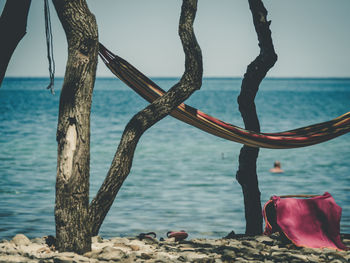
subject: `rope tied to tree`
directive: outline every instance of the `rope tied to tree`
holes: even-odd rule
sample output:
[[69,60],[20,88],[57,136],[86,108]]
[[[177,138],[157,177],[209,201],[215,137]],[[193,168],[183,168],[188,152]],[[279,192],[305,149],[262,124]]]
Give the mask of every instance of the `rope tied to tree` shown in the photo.
[[55,94],[54,89],[54,81],[55,67],[55,63],[53,53],[53,39],[51,26],[51,22],[49,5],[48,0],[44,0],[44,4],[45,22],[46,42],[47,46],[47,54],[49,65],[50,82],[48,86],[46,87],[52,92],[50,93]]

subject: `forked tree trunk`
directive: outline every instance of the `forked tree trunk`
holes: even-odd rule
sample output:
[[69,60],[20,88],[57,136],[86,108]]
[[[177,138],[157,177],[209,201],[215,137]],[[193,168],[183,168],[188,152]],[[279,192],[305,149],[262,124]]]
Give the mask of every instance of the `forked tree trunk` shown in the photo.
[[[254,100],[259,88],[261,82],[277,60],[277,56],[274,50],[269,26],[271,22],[267,20],[267,12],[261,0],[249,0],[249,4],[252,15],[255,28],[258,38],[260,50],[259,56],[248,66],[242,82],[240,94],[238,98],[239,109],[241,113],[246,129],[251,130],[256,132],[260,132],[260,126],[255,106]],[[256,169],[256,162],[258,157],[259,149],[247,146],[243,146],[240,153],[239,160],[239,168],[237,172],[236,177],[242,188],[244,198],[246,225],[246,234],[251,235],[262,234],[262,219],[260,195],[258,184],[258,179]]]
[[0,88],[4,78],[8,64],[15,49],[20,41],[26,33],[27,19],[30,6],[32,0],[7,0],[0,18],[0,36],[1,40],[0,57]]
[[166,116],[177,106],[189,97],[195,90],[200,89],[202,82],[202,57],[200,48],[196,40],[193,30],[193,24],[197,8],[197,0],[183,0],[179,25],[179,33],[182,43],[185,55],[185,71],[179,83],[175,84],[168,92],[141,111],[134,116],[127,125],[124,131],[119,145],[106,178],[96,196],[92,201],[90,206],[90,210],[92,226],[92,234],[97,235],[105,217],[109,210],[119,190],[130,171],[136,146],[140,138],[145,131],[157,122]]
[[65,31],[68,43],[68,58],[63,86],[61,91],[57,132],[58,151],[56,189],[55,222],[56,220],[56,246],[59,251],[72,251],[81,254],[91,250],[91,228],[88,211],[89,199],[89,176],[90,154],[90,115],[92,95],[95,79],[98,51],[98,35],[97,26],[94,15],[90,12],[85,0],[53,0],[59,18]]

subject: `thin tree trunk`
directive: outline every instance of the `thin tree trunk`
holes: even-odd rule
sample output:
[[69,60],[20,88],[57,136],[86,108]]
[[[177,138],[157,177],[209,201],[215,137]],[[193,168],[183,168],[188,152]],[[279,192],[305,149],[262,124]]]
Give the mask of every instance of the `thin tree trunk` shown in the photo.
[[85,0],[70,1],[66,0],[53,0],[58,15],[66,34],[68,45],[68,58],[63,86],[61,91],[57,131],[58,153],[57,168],[55,213],[56,227],[56,245],[59,251],[72,251],[81,254],[91,250],[91,228],[88,211],[89,201],[89,176],[90,154],[90,116],[92,95],[95,79],[98,51],[98,35],[97,26],[94,15],[90,12]]
[[7,0],[0,18],[0,34],[1,38],[0,59],[0,88],[4,78],[9,62],[15,49],[20,41],[26,33],[27,21],[28,14],[31,2],[31,0]]
[[179,83],[175,84],[168,92],[141,111],[134,116],[126,126],[119,145],[106,178],[96,196],[92,201],[90,205],[90,210],[92,226],[92,234],[97,235],[105,217],[109,210],[119,190],[130,171],[135,149],[140,138],[145,131],[157,122],[166,116],[177,106],[190,96],[195,90],[200,89],[202,81],[202,57],[200,48],[196,40],[193,30],[193,24],[197,8],[197,0],[183,0],[179,25],[179,35],[181,39],[185,55],[185,71]]
[[[238,97],[239,110],[240,110],[246,129],[258,132],[260,132],[260,127],[255,105],[254,100],[259,88],[260,83],[266,75],[269,69],[272,68],[277,60],[277,56],[274,50],[269,26],[271,22],[267,20],[267,12],[261,0],[249,0],[249,4],[252,15],[255,28],[258,38],[260,50],[259,56],[248,66],[242,82],[240,95]],[[243,146],[240,153],[239,160],[239,168],[237,172],[236,177],[242,188],[244,198],[246,225],[246,234],[251,235],[262,234],[262,220],[260,194],[256,169],[256,163],[258,156],[259,148]]]

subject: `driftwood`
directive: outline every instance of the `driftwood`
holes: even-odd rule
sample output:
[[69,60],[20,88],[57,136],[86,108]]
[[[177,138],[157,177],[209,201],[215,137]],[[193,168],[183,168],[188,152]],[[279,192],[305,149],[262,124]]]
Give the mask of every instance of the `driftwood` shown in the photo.
[[[241,85],[241,91],[238,97],[239,108],[245,125],[245,129],[260,132],[260,126],[254,101],[256,95],[260,84],[266,75],[269,69],[272,68],[277,60],[277,56],[274,50],[271,36],[270,25],[270,21],[267,21],[267,12],[261,0],[249,0],[249,4],[252,15],[255,28],[258,38],[260,50],[259,56],[252,62],[248,66]],[[246,234],[251,235],[262,234],[262,220],[260,194],[256,169],[256,161],[258,157],[259,148],[244,146],[241,149],[239,159],[239,168],[237,172],[236,177],[242,188],[244,198],[246,225]]]

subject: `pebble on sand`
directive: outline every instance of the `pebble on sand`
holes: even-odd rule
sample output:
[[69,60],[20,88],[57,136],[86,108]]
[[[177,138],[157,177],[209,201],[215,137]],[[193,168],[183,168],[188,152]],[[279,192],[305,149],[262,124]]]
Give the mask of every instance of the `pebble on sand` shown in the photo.
[[[213,262],[217,263],[224,262],[289,262],[293,263],[302,262],[309,262],[313,263],[326,262],[336,263],[341,262],[350,262],[350,251],[341,251],[330,249],[322,249],[300,248],[296,247],[292,244],[288,243],[277,234],[270,237],[266,236],[259,236],[251,237],[239,236],[228,239],[197,239],[177,241],[173,238],[167,239],[160,241],[156,239],[120,238],[104,239],[100,237],[93,237],[92,242],[92,250],[83,255],[79,255],[71,252],[61,252],[55,251],[53,246],[49,247],[46,241],[48,237],[36,238],[31,240],[22,234],[17,234],[11,241],[5,240],[0,241],[0,263],[5,262],[28,262],[32,263],[43,262],[53,263],[122,262],[195,262]],[[348,247],[350,244],[350,239],[343,237],[343,241]]]

